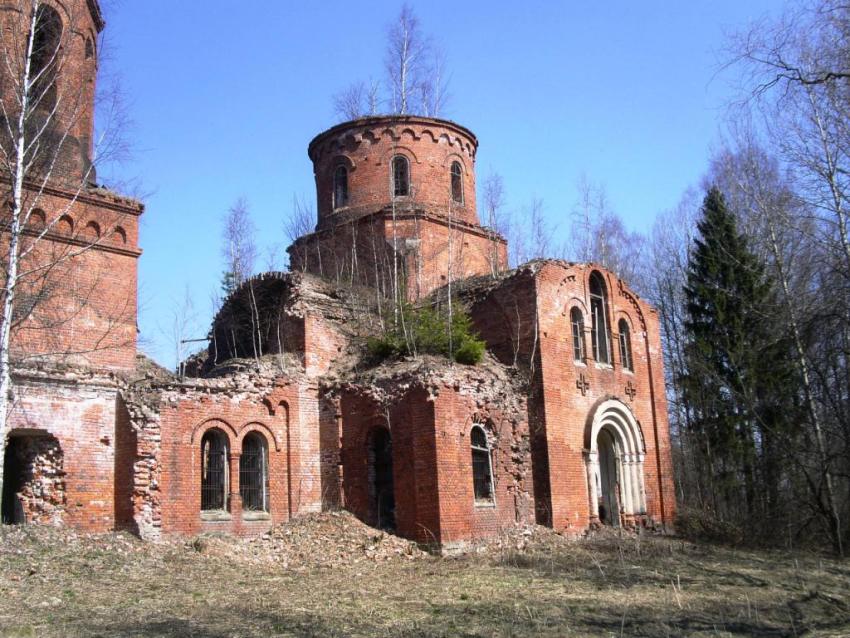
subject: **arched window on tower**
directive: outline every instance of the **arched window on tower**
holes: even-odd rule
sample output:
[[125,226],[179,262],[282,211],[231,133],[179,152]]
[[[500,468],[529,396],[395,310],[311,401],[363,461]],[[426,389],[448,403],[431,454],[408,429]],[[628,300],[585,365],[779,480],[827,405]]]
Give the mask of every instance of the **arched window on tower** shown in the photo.
[[348,205],[348,172],[345,166],[340,165],[334,170],[333,181],[333,205],[334,209]]
[[392,163],[392,171],[393,193],[394,197],[409,196],[410,192],[409,167],[408,159],[404,156],[398,155],[393,158]]
[[240,457],[240,493],[242,500],[243,510],[247,511],[264,512],[269,512],[268,493],[268,455],[265,437],[256,432],[251,432],[244,437],[242,448],[242,453]]
[[605,283],[603,277],[598,271],[594,271],[590,277],[591,329],[592,346],[594,359],[599,363],[610,364],[609,330],[607,323],[607,296]]
[[454,161],[451,166],[451,192],[452,200],[456,203],[463,203],[462,167],[459,161]]
[[474,497],[476,504],[490,504],[494,501],[492,468],[491,463],[491,452],[484,428],[476,424],[471,430],[470,437],[472,461]]
[[577,362],[583,362],[585,358],[584,324],[583,319],[583,314],[579,308],[573,307],[570,312],[572,331],[572,336],[574,360]]
[[620,319],[618,325],[620,356],[623,368],[630,371],[633,371],[633,363],[631,347],[630,334],[629,325],[625,319]]
[[56,105],[57,96],[56,83],[56,73],[60,64],[61,44],[63,28],[61,17],[57,11],[49,5],[40,3],[37,10],[36,22],[32,44],[32,53],[30,61],[30,78],[33,83],[33,89],[30,99],[35,108],[40,109],[52,110]]
[[229,487],[227,437],[221,430],[213,429],[205,433],[201,442],[201,511],[227,510],[227,495]]

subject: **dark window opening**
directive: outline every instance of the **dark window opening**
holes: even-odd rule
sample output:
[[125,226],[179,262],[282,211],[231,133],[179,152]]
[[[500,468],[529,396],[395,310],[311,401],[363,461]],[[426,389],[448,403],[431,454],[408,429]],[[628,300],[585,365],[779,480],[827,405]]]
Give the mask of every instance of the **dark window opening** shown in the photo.
[[92,59],[94,56],[94,47],[91,38],[87,38],[85,45],[85,55],[86,59]]
[[406,157],[402,156],[395,156],[392,161],[393,193],[395,197],[405,196],[409,196],[410,192],[409,175],[409,163]]
[[345,166],[339,166],[334,170],[333,183],[333,207],[334,209],[348,205],[348,172]]
[[268,472],[267,449],[264,438],[259,433],[250,433],[244,438],[240,460],[240,493],[242,501],[243,510],[248,511],[269,512],[268,497]]
[[633,365],[630,338],[630,333],[628,324],[625,319],[621,319],[618,324],[619,342],[621,362],[624,369],[633,371]]
[[228,474],[228,453],[226,436],[222,431],[213,429],[207,432],[202,438],[201,449],[202,474],[201,479],[201,509],[205,511],[212,510],[227,510]]
[[56,10],[45,4],[40,4],[37,10],[36,24],[33,36],[30,64],[30,79],[32,83],[31,102],[35,108],[51,110],[55,107],[57,98],[56,91],[56,71],[59,65],[59,60],[63,27],[61,18]]
[[372,435],[369,453],[370,467],[371,491],[377,527],[384,529],[395,529],[395,513],[393,467],[391,435],[387,429],[380,427],[375,430]]
[[474,496],[476,503],[493,503],[493,482],[491,462],[491,453],[488,443],[486,434],[483,428],[479,426],[473,426],[470,436],[472,460]]
[[457,203],[463,203],[462,167],[459,162],[456,161],[452,163],[451,170],[451,190],[452,200]]
[[598,363],[610,364],[609,331],[607,321],[607,300],[605,284],[601,274],[597,272],[593,272],[590,277],[590,296],[592,321],[591,330],[593,353],[594,358]]
[[575,361],[579,362],[583,362],[585,358],[584,325],[582,312],[577,308],[573,307],[570,313],[572,329],[573,352]]

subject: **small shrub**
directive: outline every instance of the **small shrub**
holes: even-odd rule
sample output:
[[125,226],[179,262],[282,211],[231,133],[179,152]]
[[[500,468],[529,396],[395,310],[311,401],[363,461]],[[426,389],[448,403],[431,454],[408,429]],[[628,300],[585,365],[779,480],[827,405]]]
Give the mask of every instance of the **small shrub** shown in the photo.
[[398,354],[397,345],[393,340],[387,337],[370,337],[367,341],[367,349],[370,354],[378,359],[382,360],[394,355]]
[[457,350],[454,354],[455,360],[459,363],[469,365],[474,365],[480,362],[483,357],[485,346],[484,342],[473,337],[465,341]]
[[437,307],[427,306],[416,308],[406,303],[400,310],[399,315],[388,316],[385,321],[386,325],[396,325],[381,336],[368,338],[367,350],[374,357],[381,360],[394,356],[404,356],[412,354],[430,354],[450,356],[460,364],[475,365],[482,360],[486,345],[474,332],[468,312],[461,304],[454,301],[451,322],[449,322],[447,305]]
[[695,507],[681,507],[677,514],[675,528],[679,535],[689,540],[696,541],[706,541],[732,545],[738,545],[742,543],[746,536],[741,526],[733,522],[721,519],[713,512]]

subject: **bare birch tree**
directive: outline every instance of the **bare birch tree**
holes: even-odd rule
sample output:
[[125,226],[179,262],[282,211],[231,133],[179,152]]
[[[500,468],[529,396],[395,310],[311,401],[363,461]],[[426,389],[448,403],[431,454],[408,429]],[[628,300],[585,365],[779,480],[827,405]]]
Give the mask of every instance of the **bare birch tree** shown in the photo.
[[392,111],[401,115],[409,113],[412,107],[417,87],[422,82],[426,60],[429,50],[429,44],[422,32],[419,21],[411,6],[405,2],[396,20],[389,26],[385,66],[391,92]]
[[257,255],[257,249],[255,240],[256,228],[251,218],[249,205],[245,198],[241,197],[229,208],[224,220],[222,243],[222,253],[225,263],[223,286],[226,292],[231,291],[253,274]]
[[507,223],[504,212],[505,201],[504,184],[501,174],[490,172],[483,182],[482,191],[482,196],[487,222],[487,230],[489,242],[487,256],[490,267],[491,274],[494,278],[499,274],[500,264],[499,254],[500,246],[499,236],[505,236],[507,232]]
[[445,51],[423,32],[418,18],[410,5],[404,4],[395,20],[388,25],[384,67],[386,81],[382,83],[372,79],[367,82],[356,81],[332,97],[335,114],[343,120],[351,120],[382,113],[382,108],[390,114],[441,117],[449,98],[449,74]]

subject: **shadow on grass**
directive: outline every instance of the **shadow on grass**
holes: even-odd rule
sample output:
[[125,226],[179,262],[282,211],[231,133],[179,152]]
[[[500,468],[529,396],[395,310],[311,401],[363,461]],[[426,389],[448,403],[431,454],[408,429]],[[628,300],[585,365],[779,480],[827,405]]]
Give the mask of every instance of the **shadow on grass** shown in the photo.
[[[725,635],[775,638],[807,635],[811,632],[826,632],[830,635],[850,635],[850,622],[846,613],[835,613],[844,603],[810,593],[762,611],[762,619],[729,617],[729,609],[722,603],[704,606],[698,610],[681,609],[668,616],[660,615],[658,605],[630,605],[625,607],[601,603],[594,597],[570,598],[560,608],[517,605],[511,600],[488,603],[477,602],[430,605],[424,600],[418,610],[429,615],[422,619],[405,618],[400,615],[369,618],[365,615],[356,616],[340,611],[331,615],[318,616],[307,612],[271,612],[239,607],[207,615],[199,614],[194,618],[158,618],[144,623],[83,622],[68,628],[67,636],[103,636],[127,638],[231,638],[235,636],[288,636],[332,638],[354,636],[381,636],[403,638],[432,638],[502,636],[506,637],[580,635],[651,637],[701,635]],[[811,615],[813,603],[817,606],[818,619],[806,618]]]

